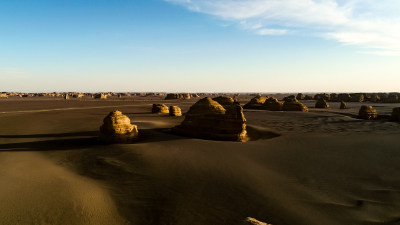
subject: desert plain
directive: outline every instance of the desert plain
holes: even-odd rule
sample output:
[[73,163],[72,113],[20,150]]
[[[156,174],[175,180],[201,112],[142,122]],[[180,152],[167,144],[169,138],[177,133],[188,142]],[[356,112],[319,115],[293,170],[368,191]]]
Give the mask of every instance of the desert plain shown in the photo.
[[[381,117],[376,120],[363,120],[357,118],[359,108],[366,103],[347,102],[348,109],[339,109],[340,102],[330,102],[330,109],[315,109],[315,100],[300,100],[309,108],[309,112],[291,112],[244,109],[250,141],[242,142],[210,140],[178,135],[170,130],[181,123],[190,107],[201,98],[166,100],[161,96],[109,98],[105,99],[79,98],[66,99],[45,96],[25,98],[11,97],[0,100],[0,224],[44,224],[107,225],[111,224],[154,225],[239,225],[244,218],[252,217],[272,225],[355,225],[400,224],[400,123],[387,120],[393,108],[400,107],[400,103],[367,103],[375,108]],[[119,110],[129,117],[132,123],[138,126],[139,138],[131,144],[104,144],[99,138],[99,129],[105,116],[113,110]],[[173,117],[151,113],[152,104],[178,105],[182,110],[183,117]],[[253,96],[239,95],[238,100],[242,105],[248,102]]]

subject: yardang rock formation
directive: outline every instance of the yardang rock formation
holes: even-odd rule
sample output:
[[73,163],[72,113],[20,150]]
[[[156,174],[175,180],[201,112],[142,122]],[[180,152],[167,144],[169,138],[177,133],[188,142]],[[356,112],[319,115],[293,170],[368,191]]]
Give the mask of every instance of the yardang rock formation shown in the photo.
[[138,137],[138,131],[137,126],[130,123],[130,119],[117,110],[109,113],[103,120],[104,124],[100,127],[101,139],[106,142],[111,143],[130,143]]
[[177,106],[170,106],[169,111],[169,115],[172,116],[182,116],[182,114],[181,109]]
[[244,116],[242,107],[236,103],[230,107],[224,108],[222,105],[208,97],[207,97],[200,100],[193,105],[186,114],[185,119],[181,124],[173,129],[173,132],[188,136],[200,138],[221,140],[236,141],[247,141],[246,120]]
[[152,109],[152,113],[160,113],[167,114],[169,113],[169,109],[168,106],[167,106],[164,104],[153,104]]
[[376,119],[378,115],[376,109],[375,109],[371,106],[364,105],[360,107],[359,114],[358,118],[368,120]]

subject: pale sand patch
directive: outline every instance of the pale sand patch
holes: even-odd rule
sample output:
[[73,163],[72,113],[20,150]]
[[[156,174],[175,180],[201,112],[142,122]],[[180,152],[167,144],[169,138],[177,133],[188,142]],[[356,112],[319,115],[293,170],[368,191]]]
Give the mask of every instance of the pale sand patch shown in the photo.
[[114,203],[105,189],[93,181],[73,173],[57,165],[38,153],[30,152],[8,152],[0,154],[0,200],[0,218],[1,224],[47,224],[55,225],[59,224],[90,225],[128,224],[119,215]]

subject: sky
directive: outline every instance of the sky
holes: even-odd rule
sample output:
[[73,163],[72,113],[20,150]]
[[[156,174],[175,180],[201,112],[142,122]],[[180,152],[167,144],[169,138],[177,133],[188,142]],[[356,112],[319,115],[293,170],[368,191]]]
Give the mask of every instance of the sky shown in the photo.
[[0,91],[37,92],[69,91],[88,92],[269,92],[400,92],[400,1],[396,0],[56,0],[1,0],[0,5]]

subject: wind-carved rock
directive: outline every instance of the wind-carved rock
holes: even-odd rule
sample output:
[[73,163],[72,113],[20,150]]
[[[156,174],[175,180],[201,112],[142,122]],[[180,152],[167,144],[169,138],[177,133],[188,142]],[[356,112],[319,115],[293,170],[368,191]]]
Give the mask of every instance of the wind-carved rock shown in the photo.
[[283,103],[279,102],[278,99],[271,97],[272,98],[268,98],[261,107],[260,109],[272,111],[282,111]]
[[358,118],[368,120],[376,119],[378,115],[376,109],[375,109],[371,106],[364,105],[360,107],[359,114]]
[[172,116],[182,116],[182,114],[181,109],[177,106],[170,106],[169,111],[169,115]]
[[268,98],[269,97],[263,96],[257,96],[253,98],[246,104],[245,104],[243,108],[246,109],[258,109],[263,106],[263,105]]
[[169,113],[169,109],[168,106],[167,106],[164,104],[153,104],[152,109],[152,113],[158,113],[167,114]]
[[343,101],[341,101],[340,105],[340,109],[347,109],[347,106],[345,102]]
[[244,220],[243,221],[242,225],[271,225],[273,224],[269,224],[262,222],[250,217],[248,217]]
[[185,115],[185,120],[178,126],[173,129],[174,132],[188,136],[200,138],[221,140],[236,141],[247,141],[246,120],[244,116],[242,107],[238,104],[234,104],[225,108],[222,105],[208,97],[207,97],[200,100],[193,105]]
[[300,102],[294,97],[292,98],[286,98],[284,103],[283,104],[283,108],[282,106],[283,111],[297,111],[308,112],[308,107],[307,107]]
[[315,106],[315,108],[328,108],[330,107],[326,100],[322,98],[319,98],[316,103]]
[[135,140],[138,136],[138,130],[136,125],[131,124],[130,120],[127,116],[122,114],[123,113],[118,110],[111,112],[103,119],[104,124],[100,127],[101,139],[106,142],[111,143],[129,143]]

